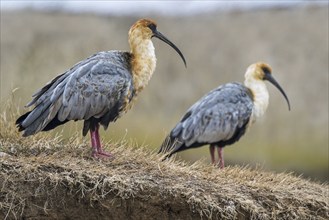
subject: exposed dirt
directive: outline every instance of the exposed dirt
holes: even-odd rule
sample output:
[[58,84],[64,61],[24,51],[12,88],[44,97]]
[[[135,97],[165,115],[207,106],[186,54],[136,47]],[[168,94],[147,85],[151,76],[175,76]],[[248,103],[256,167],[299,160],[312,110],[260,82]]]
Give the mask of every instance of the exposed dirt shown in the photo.
[[[2,163],[2,171],[10,175],[10,179],[0,181],[2,185],[6,187],[2,193],[10,192],[15,192],[12,198],[4,198],[9,200],[11,207],[3,207],[2,211],[8,210],[0,215],[1,219],[8,217],[9,220],[14,217],[18,218],[35,219],[81,219],[82,216],[85,219],[155,219],[159,218],[164,219],[183,219],[196,218],[200,215],[195,212],[191,212],[188,204],[180,197],[177,198],[173,195],[159,195],[157,188],[148,186],[147,188],[134,193],[134,196],[120,196],[118,190],[109,186],[99,188],[97,184],[103,185],[105,176],[98,176],[97,180],[91,179],[86,175],[82,175],[80,178],[75,176],[82,174],[62,167],[57,167],[51,164],[47,165],[35,165],[23,172],[26,174],[23,179],[20,172],[10,172],[13,170],[22,170],[24,165],[20,165],[6,161],[9,163]],[[55,178],[59,177],[64,177],[60,180]]]

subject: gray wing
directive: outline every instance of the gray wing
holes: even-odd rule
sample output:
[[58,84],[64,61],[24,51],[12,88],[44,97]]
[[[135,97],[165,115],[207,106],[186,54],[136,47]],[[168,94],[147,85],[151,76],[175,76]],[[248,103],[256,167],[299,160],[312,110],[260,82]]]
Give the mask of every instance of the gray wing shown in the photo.
[[166,139],[160,150],[162,152],[167,152],[169,151],[173,153],[179,151],[208,144],[222,142],[228,142],[235,137],[237,131],[245,126],[248,122],[252,112],[253,103],[250,91],[240,83],[228,83],[211,91],[190,107],[182,119],[174,128]]
[[59,93],[63,90],[62,99],[58,99],[59,104],[61,105],[58,112],[58,119],[61,121],[68,119],[69,120],[75,120],[88,119],[91,117],[99,118],[106,112],[111,110],[117,103],[127,96],[132,84],[131,79],[127,74],[127,70],[120,66],[115,65],[104,60],[97,60],[99,61],[92,62],[86,66],[81,68],[78,74],[72,74],[63,89],[56,87],[60,91],[55,91],[50,100],[55,101]]
[[129,54],[127,53],[115,51],[100,52],[77,64],[72,68],[63,74],[57,77],[36,93],[34,94],[34,98],[27,106],[35,105],[35,107],[27,117],[22,121],[21,125],[23,128],[25,136],[30,135],[42,130],[55,118],[60,122],[71,120],[86,120],[92,117],[99,118],[106,112],[110,111],[119,103],[123,103],[126,98],[130,99],[133,93],[132,77],[130,73]]

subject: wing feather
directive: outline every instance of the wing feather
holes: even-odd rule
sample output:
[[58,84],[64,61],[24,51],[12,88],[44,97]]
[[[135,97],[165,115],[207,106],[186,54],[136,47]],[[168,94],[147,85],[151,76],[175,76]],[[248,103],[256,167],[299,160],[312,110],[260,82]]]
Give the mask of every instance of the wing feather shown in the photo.
[[[125,68],[119,68],[114,64],[106,62],[106,60],[101,60],[96,63],[93,63],[92,67],[89,72],[81,69],[86,75],[76,74],[80,77],[71,77],[68,84],[65,87],[63,101],[63,105],[68,104],[67,105],[72,107],[66,119],[71,120],[77,120],[84,119],[86,120],[93,116],[98,118],[104,115],[106,111],[110,111],[116,104],[122,100],[123,96],[127,95],[132,83],[130,74]],[[60,116],[62,120],[65,117]]]
[[[64,73],[58,76],[51,81],[44,87],[36,92],[33,96],[33,100],[26,105],[29,106],[36,106],[33,110],[19,119],[17,123],[21,130],[28,130],[25,135],[28,135],[36,133],[44,128],[56,117],[61,124],[69,120],[87,120],[93,116],[100,117],[107,112],[111,112],[118,103],[122,103],[128,94],[133,94],[132,79],[130,72],[130,56],[128,52],[111,51],[98,53],[80,62]],[[57,126],[52,124],[52,128]]]
[[[189,108],[187,112],[182,119],[173,129],[170,133],[165,142],[176,143],[168,149],[168,145],[166,151],[171,150],[172,153],[192,147],[196,147],[208,144],[221,142],[225,143],[234,137],[237,131],[248,123],[250,117],[252,112],[253,103],[250,95],[248,89],[239,83],[228,83],[213,90],[204,96]],[[164,152],[161,148],[160,151]]]

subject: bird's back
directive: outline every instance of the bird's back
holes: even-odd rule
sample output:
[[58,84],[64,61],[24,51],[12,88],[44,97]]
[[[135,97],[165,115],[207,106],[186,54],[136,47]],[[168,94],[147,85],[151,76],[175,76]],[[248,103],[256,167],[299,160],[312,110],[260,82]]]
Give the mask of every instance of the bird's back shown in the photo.
[[252,95],[248,89],[243,85],[239,83],[228,83],[217,88],[211,91],[190,107],[179,123],[175,126],[161,146],[160,152],[170,152],[170,154],[190,148],[204,146],[202,145],[216,143],[224,146],[233,143],[239,139],[243,134],[251,116],[253,104],[252,99]]
[[[35,106],[33,110],[21,116],[16,122],[20,131],[24,131],[24,136],[32,135],[42,130],[50,130],[70,120],[88,120],[100,122],[103,126],[107,127],[109,123],[117,118],[124,109],[124,104],[130,101],[134,93],[132,80],[130,63],[131,57],[130,53],[117,51],[107,51],[97,53],[78,63],[64,73],[55,78],[42,88],[35,93],[32,100],[27,106]],[[88,124],[86,130],[93,124]]]

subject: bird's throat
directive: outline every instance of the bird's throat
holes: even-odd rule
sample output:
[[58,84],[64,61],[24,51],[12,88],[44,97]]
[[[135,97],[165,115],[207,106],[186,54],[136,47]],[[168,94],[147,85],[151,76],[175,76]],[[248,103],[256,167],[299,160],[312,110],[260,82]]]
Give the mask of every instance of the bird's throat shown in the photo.
[[141,91],[148,83],[151,77],[152,76],[156,66],[156,59],[154,47],[152,41],[149,39],[139,39],[137,38],[130,42],[132,51],[130,52],[133,54],[132,65],[132,69],[134,86],[135,90],[137,93]]
[[244,81],[245,86],[249,88],[251,90],[253,97],[253,101],[254,103],[252,117],[252,122],[254,122],[259,118],[264,115],[264,114],[267,109],[269,101],[269,94],[267,88],[265,84],[262,80],[250,79]]

